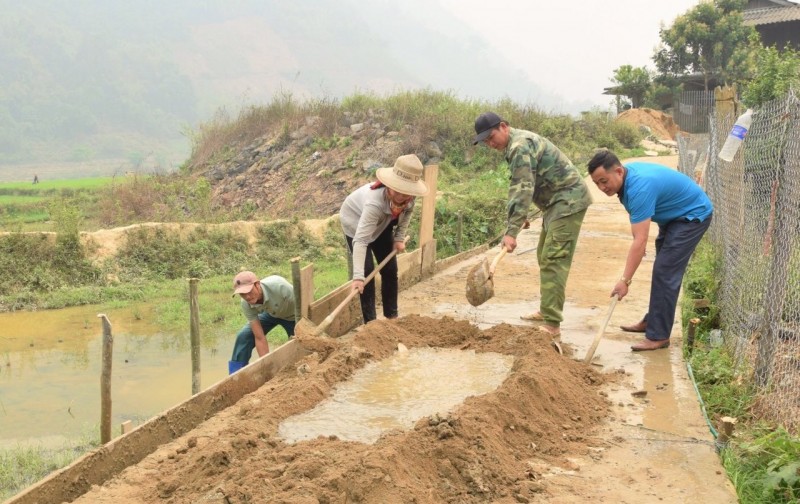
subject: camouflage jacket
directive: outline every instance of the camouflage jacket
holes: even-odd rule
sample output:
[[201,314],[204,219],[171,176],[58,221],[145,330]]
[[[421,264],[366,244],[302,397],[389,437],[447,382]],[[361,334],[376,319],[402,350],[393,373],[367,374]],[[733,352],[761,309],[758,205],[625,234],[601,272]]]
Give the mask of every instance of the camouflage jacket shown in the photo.
[[549,140],[535,133],[510,127],[509,141],[504,154],[510,170],[510,181],[508,207],[507,235],[516,237],[528,215],[531,202],[544,213],[546,219],[551,220],[570,215],[586,209],[591,203],[591,197],[587,187],[580,173],[566,156]]

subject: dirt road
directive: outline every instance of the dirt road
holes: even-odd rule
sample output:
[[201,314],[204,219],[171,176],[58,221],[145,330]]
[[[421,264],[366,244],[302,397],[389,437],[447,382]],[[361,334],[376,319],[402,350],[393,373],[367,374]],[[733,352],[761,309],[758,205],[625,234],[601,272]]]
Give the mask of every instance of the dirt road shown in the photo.
[[[465,261],[401,293],[400,314],[414,314],[395,322],[377,321],[337,340],[304,338],[299,341],[313,351],[301,364],[281,373],[270,382],[175,441],[164,446],[101,487],[96,487],[75,502],[212,503],[277,502],[294,503],[508,503],[527,502],[558,503],[737,502],[722,469],[681,358],[679,325],[675,326],[669,350],[633,355],[628,346],[639,338],[619,331],[617,325],[637,320],[646,310],[654,236],[627,298],[618,304],[592,367],[580,362],[607,310],[610,289],[620,274],[630,239],[626,213],[617,201],[598,193],[585,221],[567,291],[566,321],[562,329],[566,356],[555,354],[548,339],[518,317],[538,308],[538,276],[535,253],[507,256],[497,270],[495,297],[476,309],[467,304],[464,291],[467,272],[482,256]],[[493,392],[468,398],[462,405],[441,415],[421,419],[407,430],[391,430],[373,444],[345,441],[329,435],[291,445],[278,436],[278,425],[289,416],[306,411],[330,396],[335,386],[371,361],[393,355],[399,342],[408,347],[438,347],[513,355],[514,363],[508,378]],[[538,233],[532,229],[520,235],[520,251],[534,246]],[[647,391],[646,398],[632,397],[635,391]],[[676,159],[658,158],[674,164]]]
[[[575,470],[566,472],[559,467],[544,475],[549,494],[540,496],[534,502],[571,503],[585,502],[634,503],[653,502],[676,503],[703,502],[726,503],[738,502],[713,447],[713,439],[705,420],[681,355],[682,338],[679,312],[671,336],[672,345],[668,350],[632,354],[629,347],[641,336],[620,331],[619,325],[638,321],[646,311],[657,227],[654,223],[646,256],[635,276],[628,296],[617,305],[595,355],[595,363],[602,364],[602,374],[620,374],[622,379],[604,388],[612,404],[612,411],[597,435],[604,440],[589,456],[574,458]],[[616,197],[610,198],[600,193],[587,178],[594,200],[584,223],[569,280],[562,341],[573,347],[578,357],[584,356],[607,313],[611,288],[621,274],[631,238],[627,215]],[[457,264],[438,279],[421,284],[405,294],[404,310],[438,316],[456,311],[480,326],[502,323],[528,325],[517,317],[538,309],[538,270],[533,252],[522,256],[507,255],[496,274],[495,297],[477,309],[465,306],[459,288],[466,270]],[[532,229],[523,232],[519,240],[519,251],[535,246],[539,233]],[[656,161],[676,168],[678,156],[658,157]],[[634,398],[631,393],[647,390],[646,398]],[[444,282],[454,275],[452,283]]]

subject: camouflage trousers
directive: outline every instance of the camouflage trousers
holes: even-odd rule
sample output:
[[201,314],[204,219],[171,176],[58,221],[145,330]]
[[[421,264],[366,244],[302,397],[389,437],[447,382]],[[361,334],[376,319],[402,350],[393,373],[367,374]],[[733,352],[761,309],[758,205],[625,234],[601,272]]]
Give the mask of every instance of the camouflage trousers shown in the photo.
[[563,320],[563,309],[565,301],[565,289],[578,238],[586,210],[577,213],[556,219],[550,220],[545,211],[537,249],[537,257],[540,270],[540,311],[544,320],[547,325],[558,327]]

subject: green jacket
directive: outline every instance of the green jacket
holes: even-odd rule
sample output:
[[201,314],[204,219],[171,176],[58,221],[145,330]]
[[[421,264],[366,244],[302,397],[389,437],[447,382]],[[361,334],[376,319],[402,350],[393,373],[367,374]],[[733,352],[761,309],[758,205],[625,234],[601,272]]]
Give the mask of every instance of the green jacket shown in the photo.
[[295,321],[295,307],[293,287],[286,279],[277,275],[271,275],[260,280],[264,298],[263,303],[259,304],[251,305],[243,299],[240,301],[242,312],[248,321],[255,320],[261,312],[265,312],[273,317],[285,320]]
[[509,141],[504,154],[511,173],[508,202],[508,217],[506,234],[514,237],[518,235],[529,213],[529,208],[532,203],[545,214],[546,219],[553,220],[583,211],[592,203],[591,196],[582,176],[569,159],[548,139],[530,131],[510,128]]

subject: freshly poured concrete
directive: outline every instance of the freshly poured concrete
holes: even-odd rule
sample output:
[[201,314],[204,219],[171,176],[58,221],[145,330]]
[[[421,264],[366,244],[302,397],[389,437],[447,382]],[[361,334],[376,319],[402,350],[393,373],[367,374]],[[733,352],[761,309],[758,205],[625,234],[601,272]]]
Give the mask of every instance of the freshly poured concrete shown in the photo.
[[494,353],[475,353],[474,351],[422,348],[402,351],[391,357],[368,365],[347,381],[337,387],[333,396],[310,411],[288,418],[279,426],[279,435],[290,443],[322,436],[335,436],[343,440],[373,443],[386,431],[392,429],[410,429],[422,416],[445,415],[469,396],[484,394],[497,388],[507,376],[513,363],[513,357]]

